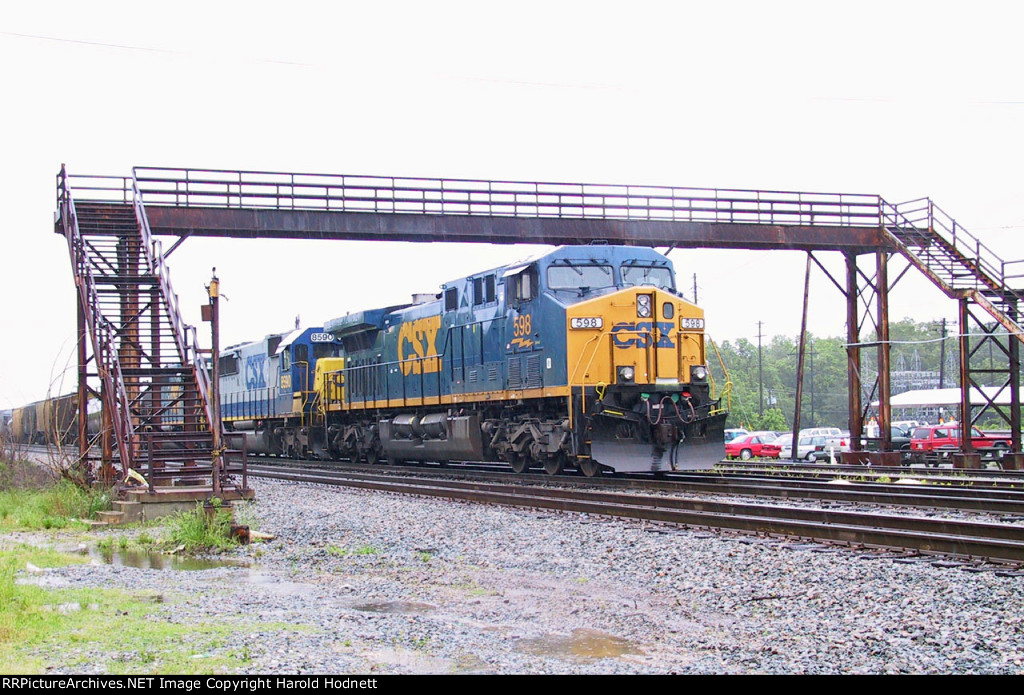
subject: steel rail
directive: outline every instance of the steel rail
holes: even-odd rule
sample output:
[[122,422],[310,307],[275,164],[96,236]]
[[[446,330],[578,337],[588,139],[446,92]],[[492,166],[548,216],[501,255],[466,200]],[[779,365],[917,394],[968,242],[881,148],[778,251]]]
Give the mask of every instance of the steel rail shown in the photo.
[[[738,476],[691,473],[679,473],[656,479],[633,477],[602,477],[582,479],[575,476],[553,476],[527,473],[515,476],[514,482],[525,483],[570,485],[576,487],[637,488],[655,491],[707,494],[731,494],[743,496],[763,496],[862,504],[935,508],[1004,514],[1024,514],[1024,490],[999,490],[995,489],[941,486],[903,487],[893,490],[891,484],[867,483],[835,483],[830,481],[800,480],[770,476]],[[509,471],[485,471],[458,466],[448,467],[395,466],[385,470],[413,475],[444,475],[484,481],[507,481],[513,476]],[[379,465],[343,463],[347,471],[362,471],[369,476],[382,471]],[[290,461],[288,465],[322,469],[323,463]]]
[[311,472],[268,471],[258,467],[249,473],[261,477],[299,482],[308,482],[449,499],[620,517],[682,525],[735,530],[767,535],[784,535],[846,545],[913,550],[923,553],[975,558],[1014,563],[1024,563],[1024,528],[988,523],[942,520],[925,517],[896,516],[765,505],[713,502],[656,496],[599,492],[586,492],[539,487],[436,480],[419,483],[384,475],[358,477],[335,471]]

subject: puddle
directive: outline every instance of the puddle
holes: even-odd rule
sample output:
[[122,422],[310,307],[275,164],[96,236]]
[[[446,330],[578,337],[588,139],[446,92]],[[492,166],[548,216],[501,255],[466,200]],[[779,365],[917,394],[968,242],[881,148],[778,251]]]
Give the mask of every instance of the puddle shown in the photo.
[[424,614],[433,611],[436,607],[430,604],[413,602],[397,601],[391,601],[389,602],[375,602],[359,604],[352,607],[357,611],[366,612],[396,614]]
[[551,634],[536,638],[519,640],[517,650],[537,656],[550,656],[583,660],[593,660],[605,658],[616,658],[627,654],[639,655],[644,653],[628,640],[596,630],[581,628],[573,631],[572,635],[563,635]]
[[220,560],[182,556],[136,550],[103,550],[96,548],[90,548],[88,552],[89,557],[94,560],[120,567],[130,567],[142,569],[191,571],[213,569],[223,567],[236,567],[242,564],[236,561]]
[[360,655],[372,663],[380,663],[398,667],[405,673],[414,674],[439,674],[451,672],[451,663],[444,659],[435,658],[428,655],[398,647],[373,651]]
[[307,596],[313,594],[314,587],[310,585],[278,579],[272,575],[255,571],[249,571],[246,582],[256,585],[270,593],[285,596]]

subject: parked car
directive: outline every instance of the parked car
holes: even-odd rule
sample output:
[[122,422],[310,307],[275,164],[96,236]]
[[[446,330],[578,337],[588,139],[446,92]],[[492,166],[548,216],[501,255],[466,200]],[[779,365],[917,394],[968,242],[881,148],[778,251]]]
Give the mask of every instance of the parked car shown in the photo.
[[[890,428],[891,436],[891,451],[901,452],[901,460],[905,461],[910,457],[911,449],[911,435],[914,428],[910,428],[897,423],[892,423]],[[870,451],[880,451],[880,432],[876,425],[874,430],[869,430],[865,433],[868,438],[864,441],[865,450]]]
[[[809,462],[814,462],[821,458],[828,458],[830,452],[826,448],[827,438],[821,434],[812,436],[800,436],[797,445],[797,459]],[[776,442],[780,447],[779,460],[792,460],[792,434],[780,436]]]
[[845,432],[836,427],[823,427],[819,428],[812,428],[801,430],[800,434],[801,438],[807,436],[820,436],[825,438],[824,449],[826,453],[822,458],[826,458],[831,455],[833,451],[837,454],[841,452],[848,452],[850,449],[850,437],[849,432]]
[[[910,442],[910,450],[911,460],[915,462],[935,462],[947,458],[961,447],[960,425],[956,422],[936,425],[919,427],[913,431]],[[987,435],[974,426],[971,430],[971,439],[972,447],[984,456],[992,458],[1000,458],[1004,452],[1010,448],[1010,439],[1004,436]]]
[[725,429],[725,442],[728,443],[735,439],[739,437],[745,436],[751,434],[748,430],[740,428],[735,428],[731,429]]
[[[771,445],[775,438],[769,435],[755,434],[749,434],[732,440],[725,445],[726,457],[731,458],[737,458],[748,460],[754,457],[764,457],[778,454],[778,447],[772,447]],[[771,454],[765,454],[766,447]]]
[[774,431],[754,431],[749,434],[761,436],[766,442],[772,442],[779,437],[783,433]]

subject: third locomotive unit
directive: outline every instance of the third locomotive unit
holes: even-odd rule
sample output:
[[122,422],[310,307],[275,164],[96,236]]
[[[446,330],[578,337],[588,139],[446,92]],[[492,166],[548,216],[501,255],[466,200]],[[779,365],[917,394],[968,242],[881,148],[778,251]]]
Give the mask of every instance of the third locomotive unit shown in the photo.
[[323,327],[300,330],[223,350],[220,356],[222,418],[227,430],[244,434],[249,452],[376,461],[506,461],[517,473],[539,466],[554,474],[570,467],[592,476],[604,469],[623,472],[653,472],[683,468],[705,468],[724,458],[724,411],[712,394],[705,343],[703,311],[678,294],[670,259],[649,248],[596,245],[558,248],[541,256],[447,282],[438,295],[417,296],[411,304],[364,310],[327,321]]

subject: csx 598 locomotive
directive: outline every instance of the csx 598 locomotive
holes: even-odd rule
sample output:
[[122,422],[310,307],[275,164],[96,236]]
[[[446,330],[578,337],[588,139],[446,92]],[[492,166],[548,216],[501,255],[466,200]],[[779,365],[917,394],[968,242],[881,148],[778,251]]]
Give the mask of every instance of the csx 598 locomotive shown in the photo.
[[666,257],[648,248],[598,245],[560,248],[535,258],[443,284],[441,293],[406,305],[361,311],[328,321],[326,325],[233,348],[221,354],[223,415],[228,427],[246,432],[250,451],[397,461],[493,460],[506,462],[518,473],[536,465],[554,474],[570,466],[592,476],[603,470],[644,472],[707,467],[724,458],[724,411],[711,394],[705,349],[703,312],[676,293],[673,266]]

